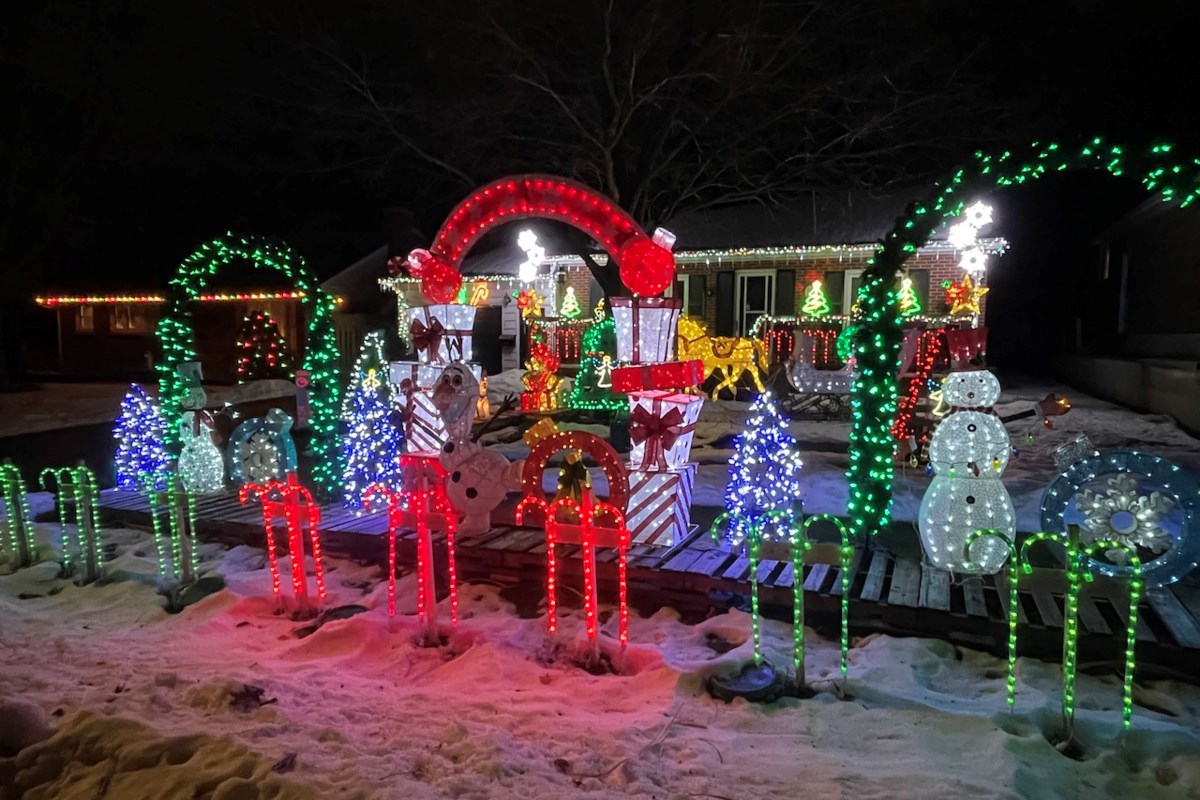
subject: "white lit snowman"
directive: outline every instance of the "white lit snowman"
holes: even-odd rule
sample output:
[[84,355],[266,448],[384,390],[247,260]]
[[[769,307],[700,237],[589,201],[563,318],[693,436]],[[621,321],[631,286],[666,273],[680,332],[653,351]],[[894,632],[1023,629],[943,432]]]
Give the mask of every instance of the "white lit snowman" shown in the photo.
[[943,419],[932,434],[929,446],[929,462],[934,471],[934,477],[921,503],[919,525],[923,547],[930,562],[945,570],[991,574],[1002,568],[1008,554],[1008,547],[994,537],[982,537],[973,544],[968,559],[964,553],[967,540],[974,532],[985,529],[999,532],[1012,540],[1015,534],[1015,513],[1011,499],[1001,479],[1008,462],[1011,446],[1003,421],[989,410],[999,400],[1000,386],[996,376],[985,370],[952,373],[943,383],[943,398],[954,410]]

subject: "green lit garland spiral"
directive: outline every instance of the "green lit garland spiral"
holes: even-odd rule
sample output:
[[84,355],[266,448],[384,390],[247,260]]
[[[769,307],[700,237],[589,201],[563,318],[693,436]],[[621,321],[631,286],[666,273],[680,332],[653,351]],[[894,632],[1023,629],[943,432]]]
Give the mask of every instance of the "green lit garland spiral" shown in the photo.
[[341,450],[337,428],[340,388],[337,346],[333,319],[334,301],[319,285],[303,259],[285,243],[260,237],[241,237],[227,234],[202,245],[182,262],[171,282],[167,309],[156,330],[162,356],[158,362],[160,403],[167,422],[167,446],[172,455],[178,455],[181,408],[187,389],[176,370],[177,364],[197,359],[195,336],[191,319],[191,302],[206,289],[210,279],[222,268],[236,260],[243,260],[258,268],[268,268],[282,273],[303,293],[310,320],[302,368],[310,373],[312,447],[316,461],[313,477],[319,492],[328,497],[339,491]]
[[1097,137],[1070,147],[1053,142],[1034,142],[1019,150],[993,154],[977,153],[974,163],[957,171],[925,201],[911,204],[871,259],[860,296],[861,316],[854,344],[859,374],[852,385],[849,472],[850,494],[848,508],[853,534],[875,533],[886,527],[890,519],[893,472],[893,442],[890,429],[897,411],[898,390],[897,377],[902,336],[896,277],[907,259],[925,245],[939,226],[961,213],[971,196],[994,187],[1018,185],[1054,172],[1081,169],[1102,169],[1114,176],[1137,175],[1148,191],[1159,193],[1164,201],[1178,201],[1185,207],[1200,197],[1200,159],[1177,157],[1171,144],[1157,144],[1136,154]]

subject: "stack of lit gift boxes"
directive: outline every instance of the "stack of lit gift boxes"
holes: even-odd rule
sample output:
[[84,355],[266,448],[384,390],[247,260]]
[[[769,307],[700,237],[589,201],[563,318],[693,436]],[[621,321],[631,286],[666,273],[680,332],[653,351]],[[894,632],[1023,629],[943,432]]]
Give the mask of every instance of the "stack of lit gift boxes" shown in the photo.
[[418,361],[390,361],[390,379],[394,395],[406,410],[406,449],[409,453],[439,451],[449,438],[446,427],[438,410],[433,404],[432,390],[444,371],[451,363],[464,362],[480,384],[484,387],[482,365],[472,363],[472,338],[476,306],[460,304],[434,304],[406,309],[406,322]]
[[681,305],[678,299],[657,297],[616,297],[610,299],[615,323],[619,361],[628,365],[612,370],[613,390],[628,393],[630,406],[630,438],[633,445],[629,466],[630,497],[625,522],[635,544],[670,546],[685,537],[690,525],[690,509],[697,467],[689,458],[695,427],[704,399],[702,395],[683,393],[703,381],[702,361],[676,361],[677,328]]

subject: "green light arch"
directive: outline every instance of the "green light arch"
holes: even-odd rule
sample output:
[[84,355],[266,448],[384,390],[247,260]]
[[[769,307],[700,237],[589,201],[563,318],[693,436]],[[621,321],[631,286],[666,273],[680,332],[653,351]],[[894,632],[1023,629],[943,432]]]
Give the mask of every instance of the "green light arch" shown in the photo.
[[156,332],[162,354],[156,366],[159,376],[159,400],[168,423],[167,444],[169,451],[177,457],[180,445],[178,433],[182,402],[187,391],[175,368],[181,363],[198,359],[190,305],[208,286],[210,279],[233,261],[245,261],[257,269],[269,269],[283,274],[304,294],[303,301],[310,317],[302,367],[310,373],[312,447],[315,457],[314,480],[321,494],[332,496],[338,489],[341,475],[337,420],[339,407],[340,383],[337,346],[333,319],[334,299],[322,290],[301,256],[285,243],[261,237],[240,237],[228,233],[200,246],[181,263],[170,283],[166,312],[159,321]]
[[935,185],[934,192],[924,201],[911,204],[874,254],[863,276],[860,326],[853,342],[859,371],[851,393],[852,420],[848,474],[850,486],[848,512],[854,536],[881,531],[890,521],[894,462],[891,429],[897,410],[899,357],[903,337],[895,277],[907,259],[928,242],[939,226],[962,213],[968,197],[991,188],[1020,185],[1052,173],[1083,169],[1103,170],[1114,176],[1138,176],[1147,190],[1186,207],[1200,197],[1200,158],[1179,158],[1172,144],[1158,144],[1135,151],[1096,137],[1068,146],[1053,142],[1033,142],[1018,150],[992,154],[977,152],[973,163],[956,171],[947,181]]

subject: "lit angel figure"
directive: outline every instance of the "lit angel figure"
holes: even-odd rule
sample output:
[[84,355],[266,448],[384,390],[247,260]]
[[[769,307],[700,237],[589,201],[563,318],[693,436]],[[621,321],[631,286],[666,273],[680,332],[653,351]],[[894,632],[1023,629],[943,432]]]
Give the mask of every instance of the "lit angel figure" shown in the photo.
[[[1157,492],[1141,495],[1136,478],[1128,474],[1117,474],[1107,481],[1108,488],[1103,493],[1086,490],[1079,492],[1075,499],[1076,506],[1083,515],[1081,538],[1085,544],[1106,540],[1117,542],[1130,548],[1145,548],[1156,554],[1163,553],[1171,547],[1172,539],[1162,526],[1162,518],[1171,513],[1175,506],[1174,500]],[[1105,553],[1109,560],[1122,565],[1126,564],[1127,550],[1118,548]]]

